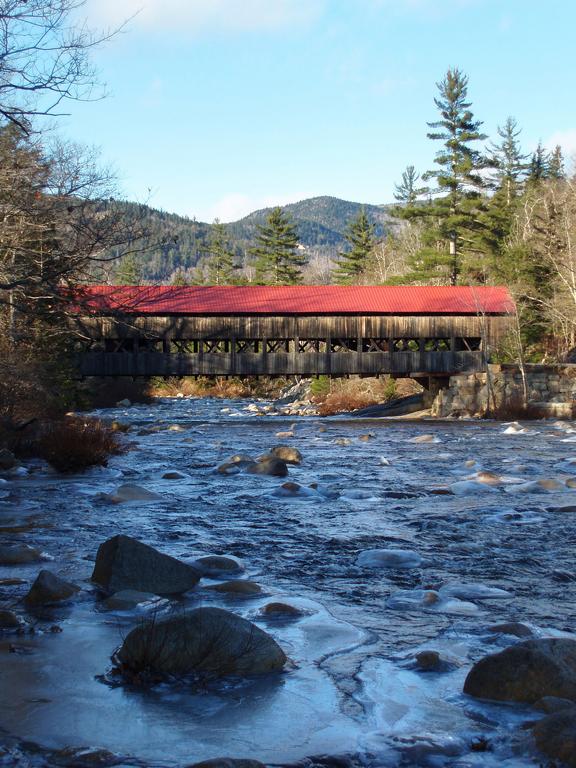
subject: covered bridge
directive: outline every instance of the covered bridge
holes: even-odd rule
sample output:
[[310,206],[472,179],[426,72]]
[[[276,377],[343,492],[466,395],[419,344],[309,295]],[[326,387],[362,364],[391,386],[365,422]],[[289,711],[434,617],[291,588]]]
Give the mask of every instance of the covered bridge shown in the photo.
[[505,287],[341,286],[165,286],[87,286],[78,290],[75,324],[83,345],[79,368],[83,376],[332,376],[388,374],[421,378],[482,370],[487,352],[506,333],[515,305]]

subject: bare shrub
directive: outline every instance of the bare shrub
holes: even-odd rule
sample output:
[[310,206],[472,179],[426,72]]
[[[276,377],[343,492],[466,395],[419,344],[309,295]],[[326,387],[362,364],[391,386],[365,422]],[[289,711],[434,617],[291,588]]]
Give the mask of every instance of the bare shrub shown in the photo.
[[78,472],[92,466],[106,466],[109,456],[121,453],[124,449],[117,432],[113,431],[110,427],[95,419],[68,418],[64,420],[46,422],[31,431],[15,432],[7,441],[11,449],[20,457],[34,456],[45,459],[58,471],[63,473]]

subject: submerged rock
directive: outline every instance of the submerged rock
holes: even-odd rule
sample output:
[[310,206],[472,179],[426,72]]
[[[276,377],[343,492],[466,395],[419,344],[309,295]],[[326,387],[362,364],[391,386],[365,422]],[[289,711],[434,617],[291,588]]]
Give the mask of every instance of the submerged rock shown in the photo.
[[207,588],[222,593],[240,595],[253,595],[262,593],[262,589],[257,583],[249,580],[236,579],[234,580],[230,580]]
[[285,482],[278,488],[273,491],[273,495],[277,497],[283,497],[287,498],[292,497],[318,497],[319,493],[317,489],[311,486],[307,487],[301,486],[300,484],[292,482]]
[[299,450],[289,446],[279,445],[271,448],[270,454],[282,460],[288,464],[299,465],[302,463],[303,457]]
[[466,600],[506,599],[510,599],[514,597],[513,593],[495,587],[491,587],[481,584],[464,584],[449,584],[442,587],[439,592],[442,597],[448,596]]
[[246,470],[249,474],[257,474],[280,477],[284,477],[288,475],[288,469],[285,461],[274,456],[264,456],[262,460],[249,465]]
[[249,759],[221,758],[216,758],[203,761],[189,765],[187,768],[266,768],[266,766],[261,762]]
[[4,630],[8,629],[10,630],[17,629],[21,627],[23,623],[21,619],[13,611],[7,610],[0,610],[0,630]]
[[167,480],[179,480],[184,479],[187,477],[185,475],[177,471],[171,471],[167,472],[162,475],[162,479]]
[[109,610],[117,610],[122,611],[133,610],[142,605],[149,604],[157,604],[163,602],[155,593],[143,592],[135,590],[123,590],[113,594],[103,602],[103,606]]
[[289,604],[278,602],[270,602],[261,609],[262,614],[268,617],[296,618],[305,615],[303,611]]
[[218,576],[225,574],[240,573],[244,571],[244,565],[237,559],[225,556],[211,555],[207,555],[196,559],[192,564],[205,576],[211,577]]
[[137,540],[125,535],[118,535],[99,545],[92,580],[108,592],[113,593],[129,589],[163,595],[183,593],[193,588],[197,583],[201,575],[197,568],[164,554]]
[[431,434],[425,434],[419,435],[412,438],[407,442],[418,444],[427,443],[438,443],[441,441],[437,437]]
[[551,696],[545,696],[534,704],[534,708],[544,712],[547,714],[553,714],[557,712],[576,707],[576,703],[570,700]]
[[482,659],[473,666],[464,683],[464,692],[477,698],[533,703],[545,696],[553,696],[572,700],[576,700],[576,640],[566,639],[538,639],[525,641]]
[[489,632],[496,633],[507,634],[521,638],[532,637],[534,636],[532,629],[526,625],[519,622],[509,622],[505,623],[492,625],[487,628]]
[[492,493],[496,492],[496,488],[492,485],[476,480],[464,480],[452,483],[449,487],[450,491],[455,495],[459,496],[477,493]]
[[24,599],[25,604],[29,607],[34,607],[59,603],[68,600],[75,594],[80,591],[80,587],[59,577],[53,573],[47,570],[41,570],[38,576]]
[[4,471],[12,469],[18,464],[17,460],[13,453],[6,448],[2,448],[0,451],[0,471]]
[[409,569],[419,567],[422,562],[421,556],[416,552],[411,550],[389,549],[375,549],[371,550],[366,550],[360,553],[356,561],[356,565],[367,568],[380,568]]
[[134,484],[123,484],[117,488],[111,499],[119,503],[134,501],[157,501],[162,499],[162,496],[154,492]]
[[42,553],[37,549],[31,546],[24,544],[16,544],[14,545],[0,546],[0,565],[13,565],[33,563],[42,560]]
[[440,655],[437,651],[429,650],[425,650],[416,654],[415,661],[418,668],[424,671],[433,671],[439,669],[441,665],[441,659]]
[[116,655],[117,660],[124,669],[132,673],[147,672],[165,675],[184,675],[194,673],[218,676],[258,674],[282,670],[287,660],[286,655],[273,638],[254,624],[230,612],[217,608],[205,607],[157,621],[151,621],[130,631]]
[[532,728],[537,748],[548,757],[562,762],[570,768],[576,768],[576,708],[567,708],[543,718]]

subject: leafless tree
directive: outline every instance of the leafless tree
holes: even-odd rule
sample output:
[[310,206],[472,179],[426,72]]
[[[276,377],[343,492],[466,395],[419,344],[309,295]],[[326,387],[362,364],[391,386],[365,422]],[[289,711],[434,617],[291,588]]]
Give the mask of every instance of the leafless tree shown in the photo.
[[103,97],[103,89],[90,58],[91,51],[115,35],[119,30],[97,33],[89,28],[81,15],[85,0],[0,0],[0,117],[29,132],[31,123],[40,116],[55,116],[63,114],[63,103],[69,100],[91,100]]

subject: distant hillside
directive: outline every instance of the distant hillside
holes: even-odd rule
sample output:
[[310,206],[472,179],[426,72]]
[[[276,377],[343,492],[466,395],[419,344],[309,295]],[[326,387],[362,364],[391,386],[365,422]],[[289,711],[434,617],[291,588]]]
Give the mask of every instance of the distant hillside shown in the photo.
[[[144,282],[169,283],[178,272],[184,273],[187,279],[193,280],[203,263],[208,258],[207,245],[211,225],[137,204],[125,203],[127,211],[139,213],[149,234],[147,241],[150,249],[138,257],[138,266]],[[349,224],[363,207],[374,226],[377,235],[380,239],[398,226],[398,222],[389,215],[387,206],[364,205],[327,196],[320,196],[281,207],[290,215],[297,228],[300,241],[309,253],[309,257],[323,257],[333,260],[339,251],[344,250],[346,246],[344,234]],[[253,212],[240,220],[226,225],[239,263],[246,265],[249,261],[248,250],[254,245],[257,232],[257,225],[264,223],[272,207]],[[114,281],[113,273],[108,280]]]
[[[387,212],[387,206],[364,205],[328,196],[321,196],[282,206],[283,211],[290,215],[297,226],[301,244],[313,250],[323,249],[332,257],[345,246],[344,233],[350,223],[363,207],[369,219],[376,227],[377,237],[383,237],[393,226],[393,220]],[[266,208],[252,213],[237,222],[228,225],[229,230],[236,240],[252,243],[257,233],[257,225],[264,223],[272,208]]]

